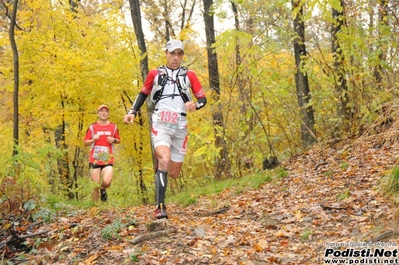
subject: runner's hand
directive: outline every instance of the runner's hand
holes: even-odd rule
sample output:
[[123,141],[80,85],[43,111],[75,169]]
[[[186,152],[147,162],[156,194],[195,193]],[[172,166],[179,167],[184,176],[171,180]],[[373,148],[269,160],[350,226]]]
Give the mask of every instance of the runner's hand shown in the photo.
[[196,104],[192,101],[187,102],[185,103],[186,109],[188,112],[194,112],[196,109]]
[[125,124],[129,124],[133,123],[135,116],[134,114],[127,114],[124,116],[124,120],[123,120]]

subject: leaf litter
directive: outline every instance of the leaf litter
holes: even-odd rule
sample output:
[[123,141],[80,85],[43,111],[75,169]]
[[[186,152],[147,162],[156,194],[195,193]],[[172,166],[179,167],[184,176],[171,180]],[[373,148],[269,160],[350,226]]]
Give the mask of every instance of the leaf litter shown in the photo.
[[[378,192],[380,181],[397,163],[399,156],[399,132],[397,124],[393,124],[389,129],[377,134],[363,136],[356,139],[323,144],[316,144],[304,154],[292,158],[281,165],[289,173],[286,177],[266,183],[259,188],[245,190],[238,194],[234,189],[228,189],[212,197],[213,201],[226,203],[215,210],[208,198],[200,198],[196,204],[185,207],[168,204],[169,220],[153,221],[153,206],[148,205],[123,209],[93,209],[86,211],[80,211],[76,216],[61,216],[49,225],[44,223],[30,227],[32,231],[24,231],[31,233],[43,232],[35,244],[35,237],[26,237],[26,244],[35,245],[34,251],[15,251],[8,257],[2,259],[17,264],[192,264],[245,264],[252,265],[275,264],[322,264],[327,242],[362,242],[371,241],[386,233],[389,237],[380,239],[398,243],[399,236],[394,233],[388,235],[387,231],[397,231],[398,212],[395,203]],[[118,230],[106,232],[106,228],[119,224]],[[150,236],[136,240],[145,235]]]

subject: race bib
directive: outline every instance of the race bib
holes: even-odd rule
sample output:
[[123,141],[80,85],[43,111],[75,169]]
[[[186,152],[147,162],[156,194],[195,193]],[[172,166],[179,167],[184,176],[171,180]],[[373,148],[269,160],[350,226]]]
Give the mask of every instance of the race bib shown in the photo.
[[159,111],[157,114],[157,118],[156,123],[157,125],[165,127],[165,128],[177,130],[179,128],[181,115],[177,112],[176,112],[165,110],[162,111]]
[[109,159],[109,149],[108,147],[100,146],[95,146],[94,151],[93,158],[100,161],[108,161]]

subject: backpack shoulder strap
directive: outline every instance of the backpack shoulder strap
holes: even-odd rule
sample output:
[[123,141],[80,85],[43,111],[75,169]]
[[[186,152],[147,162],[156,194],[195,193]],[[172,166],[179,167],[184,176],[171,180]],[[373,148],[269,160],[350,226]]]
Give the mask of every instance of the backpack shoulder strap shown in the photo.
[[165,65],[160,65],[158,68],[158,74],[162,73],[166,73],[167,75],[167,70]]
[[180,76],[184,77],[187,76],[188,68],[181,66],[183,67],[180,67],[178,72],[177,75]]
[[168,72],[166,66],[162,65],[157,68],[158,71],[157,80],[155,80],[155,85],[161,87],[153,94],[155,104],[157,104],[159,100],[160,100],[163,93],[164,88],[168,78]]
[[184,67],[180,67],[176,77],[177,80],[176,81],[180,96],[181,96],[184,102],[185,103],[189,101],[190,101],[190,96],[186,93],[190,93],[190,92],[183,88],[186,84],[186,80],[187,76],[188,68]]

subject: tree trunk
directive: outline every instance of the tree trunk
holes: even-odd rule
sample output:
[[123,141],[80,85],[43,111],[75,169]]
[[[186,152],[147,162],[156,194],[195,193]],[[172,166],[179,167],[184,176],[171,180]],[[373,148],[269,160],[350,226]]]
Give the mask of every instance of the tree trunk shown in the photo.
[[[343,128],[345,131],[349,130],[349,121],[352,115],[351,110],[349,106],[349,97],[348,92],[347,81],[345,77],[346,73],[345,67],[343,63],[345,59],[339,41],[339,34],[344,24],[345,19],[343,11],[343,8],[340,12],[336,9],[332,8],[332,14],[333,20],[331,32],[332,38],[332,55],[333,53],[335,80],[336,93],[338,100],[338,114],[342,120]],[[341,0],[341,6],[344,7],[343,1]]]
[[228,157],[228,153],[226,143],[224,138],[224,134],[223,114],[221,110],[220,99],[220,85],[218,67],[217,55],[215,49],[211,47],[215,42],[215,35],[213,13],[212,6],[213,8],[213,0],[203,0],[204,8],[204,17],[206,36],[207,45],[208,67],[209,77],[210,83],[210,87],[214,92],[215,97],[214,99],[217,105],[216,110],[213,114],[213,120],[215,128],[214,130],[215,136],[215,141],[216,147],[220,149],[219,157],[217,163],[215,176],[218,180],[230,175],[230,162]]
[[[245,115],[246,113],[246,105],[245,103],[247,98],[245,95],[245,88],[243,84],[242,77],[242,75],[239,70],[242,60],[240,52],[240,48],[239,41],[238,37],[236,37],[236,70],[235,68],[237,75],[237,82],[239,93],[239,100],[242,104],[240,107],[240,114]],[[238,17],[239,17],[238,11],[236,5],[233,1],[231,1],[232,9],[234,15],[235,27],[236,31],[239,32],[240,30]]]
[[19,86],[19,59],[18,50],[15,39],[15,35],[14,30],[15,30],[16,20],[18,5],[18,0],[14,0],[13,7],[10,24],[9,33],[9,37],[13,53],[14,75],[14,81],[13,104],[14,111],[13,116],[13,143],[14,143],[13,147],[12,156],[14,157],[18,155],[19,135],[19,104],[18,100]]
[[[83,175],[83,156],[84,150],[79,146],[78,145],[75,149],[74,154],[74,158],[72,162],[73,169],[74,169],[73,173],[73,177],[72,177],[70,186],[72,189],[71,196],[72,196],[77,199],[79,199],[78,193],[73,191],[74,190],[79,187],[78,186],[78,177]],[[78,126],[78,133],[77,138],[81,140],[82,136],[81,134],[83,131],[83,120],[84,116],[83,111],[82,113],[79,117]]]
[[[386,51],[381,43],[377,42],[376,45],[377,45],[376,50],[380,50],[381,51],[379,55],[378,56],[378,64],[375,66],[374,71],[374,77],[376,81],[379,90],[383,90],[383,83],[382,85],[383,77],[382,79],[383,70],[382,63],[385,61],[386,57]],[[389,12],[388,5],[388,1],[386,0],[381,0],[379,4],[379,15],[378,22],[380,26],[388,26],[388,10]],[[378,31],[379,39],[382,39],[384,34],[381,34],[381,27],[379,27]]]
[[68,146],[66,145],[65,130],[65,121],[63,120],[61,125],[57,126],[56,130],[55,131],[55,139],[56,147],[60,150],[62,154],[60,158],[57,159],[58,171],[60,177],[60,181],[59,185],[64,194],[65,194],[71,199],[73,198],[73,194],[70,191],[71,186],[70,175],[69,163]]
[[[49,170],[47,177],[48,181],[49,186],[50,184],[50,189],[51,193],[55,193],[56,187],[56,173],[52,165],[53,161],[52,158],[52,154],[50,151],[47,155],[46,167],[50,169]],[[45,143],[50,145],[53,143],[51,142],[50,129],[45,125],[43,125],[42,130],[43,128],[44,139]]]
[[294,39],[294,48],[296,71],[295,75],[295,79],[298,102],[300,110],[301,126],[301,135],[303,146],[306,147],[310,146],[311,144],[315,142],[315,133],[314,126],[315,122],[314,117],[314,112],[312,107],[310,103],[311,96],[309,86],[308,79],[303,66],[306,63],[305,58],[307,54],[306,50],[305,41],[305,28],[304,23],[302,19],[303,13],[303,8],[298,6],[300,2],[297,0],[292,0],[293,9],[299,8],[298,12],[294,12],[296,15],[293,22],[294,27],[294,31],[296,35]]
[[[132,21],[136,37],[137,42],[140,52],[140,68],[143,84],[149,71],[148,63],[148,59],[145,41],[141,20],[140,0],[129,0],[129,5],[130,5]],[[140,190],[142,194],[142,199],[143,203],[147,203],[147,189],[144,180],[142,166],[140,166],[139,178],[139,182]],[[151,130],[152,124],[152,120],[153,104],[150,104],[148,97],[147,102],[147,109],[149,126],[149,130]],[[152,154],[153,164],[154,170],[157,163],[153,148],[152,149],[152,142],[150,148]],[[138,116],[140,125],[143,126],[144,122],[142,116],[139,114]],[[142,148],[140,148],[140,152],[143,152]]]
[[[62,155],[57,159],[57,164],[59,176],[59,186],[64,195],[67,195],[69,199],[73,199],[73,195],[71,191],[72,186],[71,175],[69,164],[70,160],[69,157],[68,146],[66,143],[66,137],[65,139],[66,131],[66,127],[64,113],[62,116],[62,120],[61,124],[56,127],[55,132],[55,140],[56,148],[60,151]],[[65,105],[63,100],[61,100],[62,111],[64,111]]]

